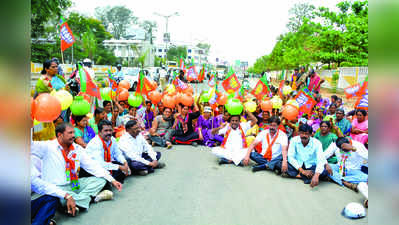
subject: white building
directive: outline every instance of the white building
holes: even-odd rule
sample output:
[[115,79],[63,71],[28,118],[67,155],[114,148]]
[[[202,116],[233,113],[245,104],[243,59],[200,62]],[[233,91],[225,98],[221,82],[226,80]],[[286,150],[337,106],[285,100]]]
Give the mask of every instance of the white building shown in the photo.
[[167,51],[167,47],[168,49],[175,46],[186,46],[187,50],[187,60],[192,60],[193,58],[196,65],[200,65],[204,63],[208,63],[208,56],[204,50],[197,47],[193,45],[185,43],[172,43],[167,45],[165,44],[159,44],[155,45],[155,55],[161,58],[166,58]]

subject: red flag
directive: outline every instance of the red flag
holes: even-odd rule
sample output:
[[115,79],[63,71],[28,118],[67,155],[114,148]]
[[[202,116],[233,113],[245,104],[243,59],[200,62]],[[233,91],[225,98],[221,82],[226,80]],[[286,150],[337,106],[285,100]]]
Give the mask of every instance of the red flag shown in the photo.
[[235,73],[233,73],[224,80],[223,79],[222,85],[226,92],[232,91],[235,92],[240,89],[241,85]]
[[185,72],[183,73],[186,74],[186,68],[184,64],[184,61],[182,57],[180,57],[180,69]]
[[188,85],[182,81],[178,78],[177,77],[174,81],[173,79],[173,83],[178,91],[183,91],[188,88]]
[[300,90],[295,98],[295,99],[298,103],[299,107],[299,111],[309,114],[311,113],[313,107],[317,102],[310,96],[302,90]]
[[100,91],[96,84],[92,81],[90,74],[85,70],[84,69],[86,76],[86,93],[91,96],[96,97],[99,99],[101,99],[101,96]]
[[68,48],[72,46],[75,41],[75,39],[73,35],[71,30],[66,22],[61,17],[60,24],[60,32],[61,46],[61,50],[62,52]]
[[251,92],[251,94],[257,98],[259,100],[263,99],[263,97],[268,95],[269,93],[268,88],[264,82],[261,81],[263,80],[259,80],[257,84],[256,84],[254,88]]
[[205,77],[205,71],[204,66],[203,66],[198,77],[198,79],[201,83],[204,79]]
[[286,81],[282,80],[280,83],[279,87],[278,91],[279,89],[279,95],[282,100],[283,98],[283,92],[284,82]]

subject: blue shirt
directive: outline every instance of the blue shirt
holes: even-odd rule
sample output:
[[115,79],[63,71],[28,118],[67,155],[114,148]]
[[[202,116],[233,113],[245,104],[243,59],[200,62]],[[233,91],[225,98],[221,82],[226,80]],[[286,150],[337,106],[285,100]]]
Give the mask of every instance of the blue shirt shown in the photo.
[[305,148],[303,145],[300,136],[294,136],[290,141],[288,152],[288,161],[294,168],[298,170],[300,168],[305,165],[306,170],[315,165],[316,167],[316,173],[320,174],[324,171],[324,166],[327,162],[324,156],[321,142],[311,136],[309,142]]
[[343,118],[341,121],[337,122],[336,123],[337,127],[339,127],[341,131],[344,136],[348,136],[351,130],[352,125],[351,124],[346,118]]

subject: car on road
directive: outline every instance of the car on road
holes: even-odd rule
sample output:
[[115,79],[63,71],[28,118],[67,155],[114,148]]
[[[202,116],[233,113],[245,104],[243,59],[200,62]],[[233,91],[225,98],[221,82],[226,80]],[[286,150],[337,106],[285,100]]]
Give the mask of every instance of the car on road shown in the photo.
[[[126,68],[123,69],[126,69],[122,72],[124,72],[124,79],[128,81],[130,81],[129,82],[131,86],[129,90],[130,91],[135,91],[137,87],[139,75],[139,73],[141,69],[137,67],[130,67]],[[143,70],[145,74],[149,74],[149,71],[146,69]]]

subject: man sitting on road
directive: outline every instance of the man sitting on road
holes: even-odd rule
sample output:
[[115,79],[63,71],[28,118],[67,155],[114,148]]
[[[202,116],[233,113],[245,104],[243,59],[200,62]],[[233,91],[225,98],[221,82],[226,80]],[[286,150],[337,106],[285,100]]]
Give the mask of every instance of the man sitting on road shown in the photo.
[[161,156],[161,152],[155,152],[145,139],[140,133],[141,129],[138,124],[136,120],[129,120],[125,126],[126,132],[120,139],[118,145],[120,149],[124,154],[127,160],[131,170],[134,172],[138,172],[139,175],[146,175],[153,172],[155,168],[162,168],[166,165],[162,162],[158,162]]
[[330,164],[333,171],[333,174],[329,177],[337,183],[342,186],[343,185],[357,192],[358,190],[358,184],[361,182],[368,182],[368,175],[362,172],[361,169],[362,165],[364,165],[364,161],[368,161],[368,152],[364,145],[358,141],[352,140],[347,137],[341,137],[336,140],[336,142],[331,144],[324,153],[326,160],[330,157],[335,154],[337,158],[338,164]]
[[220,158],[219,165],[233,163],[238,166],[244,158],[247,152],[247,145],[245,137],[245,133],[249,129],[256,124],[257,120],[252,113],[248,111],[249,122],[244,122],[240,124],[241,115],[234,115],[230,116],[229,120],[229,124],[226,123],[217,128],[212,130],[213,134],[217,133],[220,135],[224,135],[224,139],[220,147],[216,147],[212,148],[212,153]]
[[107,120],[101,120],[98,125],[98,135],[93,138],[89,143],[86,148],[87,153],[105,169],[111,172],[111,175],[119,182],[123,183],[125,178],[130,174],[130,170],[126,160],[123,155],[119,149],[115,138],[112,137],[113,128],[111,122]]
[[[278,129],[281,121],[278,117],[274,116],[269,119],[270,124],[269,129],[261,131],[257,136],[254,142],[249,146],[247,154],[243,162],[244,165],[248,165],[250,159],[254,161],[258,164],[252,168],[252,172],[269,169],[275,171],[280,174],[281,169],[283,173],[287,172],[288,164],[287,158],[288,144],[288,139],[286,134],[282,131]],[[262,146],[261,152],[253,151],[260,142]]]
[[302,124],[299,128],[299,135],[292,138],[289,144],[288,155],[288,175],[292,177],[301,178],[305,184],[310,184],[311,187],[316,187],[319,183],[319,178],[323,179],[327,177],[327,173],[332,174],[331,168],[328,164],[324,156],[322,148],[322,144],[315,138],[311,137],[312,131],[312,127],[307,124]]
[[[56,127],[57,140],[32,142],[31,149],[32,154],[40,159],[42,163],[41,177],[36,173],[31,176],[32,190],[40,195],[48,195],[57,197],[61,200],[61,204],[67,207],[67,212],[73,216],[75,215],[78,206],[87,210],[93,197],[96,196],[93,202],[98,202],[104,200],[109,200],[98,194],[103,188],[107,180],[120,191],[122,190],[122,184],[117,181],[104,169],[95,161],[93,161],[83,148],[74,143],[74,127],[68,123],[62,123]],[[79,179],[79,175],[80,166],[93,176]]]

